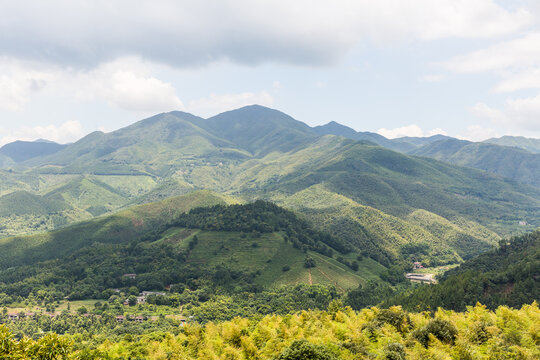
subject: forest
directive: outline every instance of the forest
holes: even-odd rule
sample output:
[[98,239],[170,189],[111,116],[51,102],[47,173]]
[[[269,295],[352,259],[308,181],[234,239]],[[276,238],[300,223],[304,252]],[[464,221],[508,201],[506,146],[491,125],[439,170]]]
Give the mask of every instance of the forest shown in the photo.
[[[357,312],[345,306],[338,300],[333,300],[325,310],[298,311],[287,315],[270,315],[252,318],[237,317],[230,321],[203,324],[188,323],[184,326],[159,320],[150,325],[144,324],[117,324],[112,330],[115,335],[110,337],[100,330],[112,327],[113,319],[96,321],[91,319],[53,320],[57,322],[78,321],[80,331],[66,335],[48,334],[38,339],[16,336],[11,328],[17,327],[12,324],[0,325],[0,357],[7,359],[164,359],[274,359],[285,360],[308,359],[322,360],[353,359],[423,360],[428,359],[484,359],[488,360],[513,359],[537,359],[540,355],[540,310],[536,302],[514,309],[502,306],[492,311],[481,305],[470,307],[464,312],[456,312],[439,309],[432,314],[428,312],[408,312],[396,306],[385,309],[374,307]],[[97,327],[99,334],[92,334]]]

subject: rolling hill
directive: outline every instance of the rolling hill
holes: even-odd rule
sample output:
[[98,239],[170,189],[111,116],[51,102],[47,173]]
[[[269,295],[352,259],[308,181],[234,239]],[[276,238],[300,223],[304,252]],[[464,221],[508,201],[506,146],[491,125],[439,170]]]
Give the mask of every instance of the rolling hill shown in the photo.
[[540,154],[534,154],[520,148],[484,143],[475,143],[467,141],[454,139],[448,139],[431,143],[411,152],[410,155],[424,156],[454,164],[471,167],[488,171],[519,182],[536,186],[540,186]]
[[332,135],[341,136],[349,139],[361,141],[368,141],[386,148],[401,152],[406,152],[415,149],[417,146],[413,144],[396,140],[391,140],[379,134],[371,132],[358,132],[351,128],[333,121],[323,125],[312,128],[320,135]]
[[[339,240],[317,231],[293,213],[270,203],[262,201],[244,205],[227,205],[235,200],[206,191],[201,191],[159,202],[134,207],[120,213],[76,224],[53,232],[23,237],[0,239],[0,293],[23,296],[42,290],[75,299],[101,297],[103,291],[134,286],[141,290],[162,290],[168,284],[181,284],[196,288],[203,285],[215,288],[259,287],[268,288],[292,284],[323,284],[335,286],[342,291],[376,279],[385,268],[370,258],[361,259],[352,270],[351,265],[335,259],[333,254],[339,254],[343,246]],[[125,273],[136,274],[136,280],[123,277]],[[353,254],[342,254],[354,258]]]
[[37,157],[44,156],[55,153],[66,147],[66,145],[56,144],[58,143],[43,140],[31,141],[23,141],[17,140],[17,141],[3,145],[0,149],[0,154],[8,157],[16,162],[22,162]]
[[483,142],[487,143],[506,146],[517,147],[528,151],[532,153],[540,153],[540,139],[535,139],[518,136],[505,136],[498,138],[491,138]]

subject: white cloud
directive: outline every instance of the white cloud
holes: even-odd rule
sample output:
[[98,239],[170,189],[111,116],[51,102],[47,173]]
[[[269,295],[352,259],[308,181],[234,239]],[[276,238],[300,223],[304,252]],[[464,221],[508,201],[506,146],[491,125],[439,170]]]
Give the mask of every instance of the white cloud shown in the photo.
[[21,111],[34,94],[38,93],[51,79],[50,74],[33,68],[27,64],[12,59],[0,58],[0,109],[11,111]]
[[232,94],[220,94],[222,95],[212,94],[208,97],[192,101],[187,104],[187,110],[193,113],[203,116],[211,116],[226,111],[249,105],[256,104],[266,106],[271,106],[274,102],[273,98],[267,91],[262,91],[257,93],[248,92]]
[[483,103],[476,104],[472,109],[473,114],[480,118],[484,118],[489,120],[495,124],[505,125],[508,128],[516,130],[523,130],[533,132],[540,132],[540,93],[536,96],[527,98],[508,99],[505,103],[502,109],[493,108]]
[[58,97],[71,98],[76,101],[106,101],[109,105],[129,111],[141,113],[151,113],[182,109],[183,105],[182,101],[177,97],[175,88],[171,84],[156,78],[152,73],[156,65],[145,62],[137,57],[127,57],[103,64],[92,70],[81,69],[77,70],[63,68],[58,66],[32,62],[23,62],[8,58],[0,58],[0,108],[10,111],[21,111],[29,100],[39,92],[48,95]]
[[540,33],[536,32],[524,35],[525,36],[496,44],[487,48],[483,49],[464,55],[457,56],[441,64],[448,70],[459,73],[477,73],[491,71],[499,71],[507,69],[511,70],[513,69],[526,68],[540,64]]
[[537,66],[533,68],[528,68],[512,73],[508,73],[503,76],[503,80],[497,84],[494,90],[499,93],[504,92],[512,92],[523,89],[531,89],[540,88],[540,61]]
[[415,124],[409,125],[392,129],[388,129],[382,128],[376,132],[383,136],[387,138],[392,139],[402,137],[421,137],[432,136],[438,134],[446,135],[445,131],[439,128],[438,128],[424,132],[419,126]]
[[77,74],[75,81],[80,82],[83,86],[77,95],[82,98],[92,97],[107,101],[109,104],[128,111],[143,112],[149,113],[183,109],[184,105],[177,96],[174,87],[168,83],[151,76],[145,64],[129,58],[127,59],[119,59],[111,63],[105,64],[90,72]]
[[263,62],[276,62],[320,65],[334,62],[353,46],[366,39],[387,43],[413,39],[429,40],[454,37],[467,38],[486,38],[514,33],[530,24],[532,17],[529,11],[522,9],[510,11],[501,6],[494,0],[338,0],[331,2],[320,0],[260,0],[157,1],[143,0],[134,2],[127,0],[106,1],[82,0],[78,1],[48,0],[39,1],[19,0],[2,2],[0,24],[0,54],[79,67],[93,66],[127,55],[138,55],[144,58],[177,66],[202,65],[222,60],[252,64]]
[[461,139],[466,140],[477,142],[485,140],[491,138],[499,136],[495,129],[490,128],[486,128],[479,125],[469,125],[465,131],[457,135],[456,137]]
[[447,135],[447,132],[440,128],[437,128],[430,130],[425,133],[425,136],[430,137],[430,136],[439,135]]
[[[455,57],[442,64],[446,69],[458,73],[492,73],[501,79],[495,86],[493,90],[497,93],[510,92],[526,89],[540,89],[540,32],[531,32],[518,38],[498,43],[489,47],[468,54]],[[489,120],[492,124],[504,127],[507,132],[517,131],[536,132],[540,131],[540,95],[529,97],[520,97],[507,98],[501,106],[495,107],[488,106],[484,103],[478,103],[472,107],[472,113],[479,118]]]
[[68,121],[63,123],[58,126],[52,124],[47,126],[23,127],[11,130],[2,129],[2,137],[0,137],[0,146],[13,141],[18,140],[33,141],[41,138],[61,143],[65,143],[75,141],[82,137],[84,134],[82,127],[79,121],[72,120],[74,121]]

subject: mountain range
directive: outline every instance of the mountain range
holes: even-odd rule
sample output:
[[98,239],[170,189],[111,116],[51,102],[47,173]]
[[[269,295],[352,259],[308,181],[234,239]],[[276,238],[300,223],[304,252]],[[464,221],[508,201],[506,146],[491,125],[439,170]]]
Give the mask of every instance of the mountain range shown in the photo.
[[[483,164],[501,165],[484,160],[474,163],[454,161],[453,155],[467,145],[486,147],[488,153],[496,151],[523,157],[522,167],[513,159],[515,167],[534,173],[535,155],[504,146],[462,142],[439,135],[428,138],[405,138],[390,140],[373,133],[360,133],[334,122],[313,128],[279,111],[255,105],[231,111],[206,119],[182,112],[162,113],[111,133],[94,132],[72,144],[58,147],[55,152],[17,162],[18,168],[0,171],[0,202],[5,209],[15,209],[0,214],[3,226],[0,232],[5,236],[53,229],[131,206],[185,194],[198,189],[207,189],[234,197],[241,203],[263,198],[299,212],[322,228],[345,238],[357,247],[365,247],[379,261],[386,264],[405,257],[404,248],[413,244],[424,247],[426,261],[441,262],[460,261],[488,249],[502,236],[539,226],[540,189],[517,181],[537,185],[535,176],[517,178],[511,169],[501,176],[492,174],[496,169],[473,170]],[[390,147],[423,157],[392,151]],[[425,156],[440,158],[446,162],[424,158]],[[445,149],[444,156],[433,149]],[[470,167],[455,166],[452,162]]]
[[387,139],[377,134],[357,132],[335,122],[313,128],[279,111],[254,105],[216,115],[207,119],[176,111],[156,115],[110,133],[94,132],[71,144],[58,146],[37,156],[29,150],[50,142],[18,143],[3,148],[22,150],[4,154],[7,166],[0,173],[0,293],[27,297],[34,285],[73,299],[100,297],[112,287],[128,287],[122,273],[138,273],[137,288],[151,290],[161,289],[168,283],[221,288],[251,291],[301,283],[336,286],[341,292],[373,283],[392,283],[397,277],[403,281],[401,271],[417,261],[428,267],[464,263],[497,247],[506,237],[540,227],[540,188],[537,175],[539,155],[513,146],[469,142],[440,135],[424,138]]

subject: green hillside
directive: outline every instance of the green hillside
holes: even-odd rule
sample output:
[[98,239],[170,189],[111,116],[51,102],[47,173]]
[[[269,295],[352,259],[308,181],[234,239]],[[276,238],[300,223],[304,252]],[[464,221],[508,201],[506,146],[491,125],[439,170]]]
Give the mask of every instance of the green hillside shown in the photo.
[[3,145],[0,149],[0,154],[8,157],[17,162],[22,162],[34,158],[44,156],[55,153],[66,147],[67,146],[48,141],[21,141],[19,140],[14,142]]
[[341,136],[350,139],[360,141],[368,141],[381,146],[395,151],[404,152],[410,151],[415,149],[418,145],[405,141],[401,141],[398,139],[389,139],[379,134],[371,132],[358,132],[351,128],[338,123],[334,121],[333,121],[321,126],[317,126],[313,128],[319,135],[332,135]]
[[[55,229],[73,222],[117,211],[133,205],[157,201],[202,189],[207,189],[245,201],[266,199],[297,210],[321,229],[346,238],[349,243],[382,263],[419,258],[435,264],[461,261],[490,248],[500,236],[526,231],[540,225],[540,190],[512,182],[488,173],[424,158],[401,154],[365,141],[357,141],[334,135],[319,136],[321,129],[313,129],[281,112],[259,106],[249,106],[206,119],[180,112],[160,114],[108,134],[95,132],[54,154],[25,162],[26,171],[0,172],[0,195],[22,190],[47,199],[64,202],[65,209],[54,219],[13,215],[0,231],[2,236]],[[330,203],[337,199],[345,204],[332,208],[317,208],[315,196],[323,196]],[[426,139],[407,139],[415,144]],[[343,131],[339,124],[328,124]],[[519,226],[524,221],[529,225]]]
[[230,141],[239,147],[246,150],[255,155],[265,154],[275,151],[286,152],[305,144],[317,137],[315,131],[307,125],[277,110],[270,109],[257,105],[252,105],[217,115],[203,121],[201,126]]
[[519,182],[536,186],[540,186],[540,154],[534,154],[520,148],[484,143],[474,143],[461,140],[451,139],[434,142],[409,153],[413,155],[429,157],[454,164],[471,167],[491,172],[499,175]]
[[505,136],[498,138],[491,138],[484,141],[485,143],[498,144],[496,145],[510,146],[517,147],[528,151],[532,153],[540,153],[540,139],[527,138],[519,136]]
[[[200,287],[233,291],[275,288],[285,285],[318,284],[335,287],[342,292],[377,278],[386,269],[371,259],[362,259],[356,262],[356,255],[338,239],[316,230],[293,213],[270,203],[259,201],[251,204],[224,206],[231,200],[203,191],[165,200],[161,202],[138,206],[117,214],[70,226],[54,232],[26,237],[0,240],[0,293],[25,297],[43,290],[55,298],[68,296],[72,299],[101,298],[104,291],[135,286],[140,290],[162,290],[166,285],[175,284],[196,289]],[[339,260],[339,254],[355,260],[355,266]],[[136,274],[135,280],[124,277],[125,273]]]
[[413,291],[404,293],[387,300],[385,304],[399,304],[411,309],[424,309],[442,307],[449,309],[462,310],[479,302],[486,305],[490,308],[495,308],[500,305],[506,305],[518,308],[525,303],[540,300],[540,230],[501,243],[498,249],[479,256],[446,273],[439,284],[423,286]]
[[416,210],[404,219],[389,215],[371,207],[362,205],[346,197],[330,191],[321,185],[314,185],[285,199],[282,204],[288,208],[295,209],[302,213],[321,229],[323,229],[353,245],[367,255],[388,266],[399,261],[405,261],[408,265],[418,260],[427,265],[443,264],[460,262],[464,259],[488,250],[500,239],[498,235],[476,223],[468,228],[461,227],[439,216],[424,210]]
[[271,154],[261,159],[241,164],[242,172],[234,183],[236,192],[250,196],[265,196],[279,202],[296,193],[317,184],[322,184],[330,191],[346,197],[362,205],[371,207],[404,220],[414,210],[424,209],[457,224],[464,218],[471,220],[501,235],[518,230],[518,221],[525,219],[533,226],[540,224],[540,189],[510,182],[489,173],[433,160],[409,156],[366,143],[358,143],[338,137],[327,136],[320,139],[308,147],[281,155]]
[[61,201],[57,201],[53,199],[48,199],[41,196],[30,193],[26,191],[17,191],[0,197],[0,217],[4,217],[12,215],[45,215],[59,212],[66,209],[66,204]]
[[168,199],[161,202],[137,206],[115,214],[75,224],[55,231],[33,235],[7,238],[0,239],[0,268],[5,268],[13,265],[30,264],[36,261],[46,260],[74,252],[97,241],[107,243],[124,243],[146,237],[154,236],[169,222],[180,213],[195,207],[227,203],[231,201],[226,197],[215,194],[208,191],[199,191],[182,196]]

